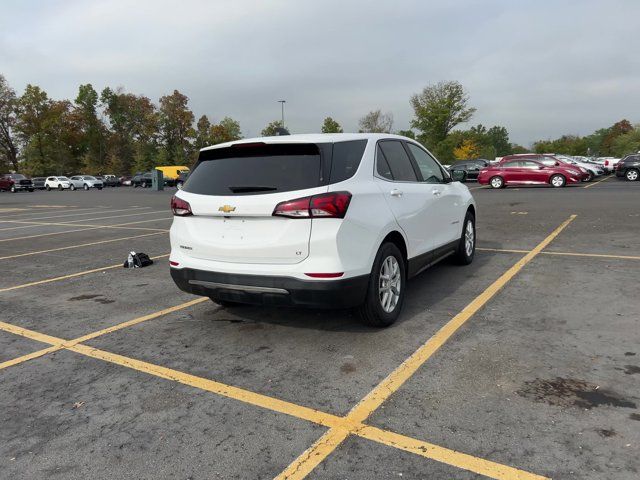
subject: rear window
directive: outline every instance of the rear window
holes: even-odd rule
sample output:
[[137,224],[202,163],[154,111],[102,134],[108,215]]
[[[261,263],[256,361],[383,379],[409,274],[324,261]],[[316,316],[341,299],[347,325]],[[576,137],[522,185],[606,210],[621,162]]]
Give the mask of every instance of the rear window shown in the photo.
[[[201,151],[199,159],[184,185],[184,191],[198,194],[230,196],[239,195],[254,195],[293,191],[317,187],[327,183],[332,152],[332,144],[273,144],[256,143],[252,144],[239,144],[229,147]],[[330,176],[339,179],[352,174],[354,167],[353,154],[349,149],[336,144],[336,158],[342,158]]]

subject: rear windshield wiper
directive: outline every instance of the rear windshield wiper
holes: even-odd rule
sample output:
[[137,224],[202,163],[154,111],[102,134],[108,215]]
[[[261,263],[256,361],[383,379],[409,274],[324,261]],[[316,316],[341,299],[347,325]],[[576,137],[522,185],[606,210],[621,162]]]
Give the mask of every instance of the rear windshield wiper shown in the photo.
[[250,192],[271,191],[276,191],[277,187],[272,186],[250,185],[243,185],[239,186],[228,186],[229,190],[230,190],[234,193],[246,193]]

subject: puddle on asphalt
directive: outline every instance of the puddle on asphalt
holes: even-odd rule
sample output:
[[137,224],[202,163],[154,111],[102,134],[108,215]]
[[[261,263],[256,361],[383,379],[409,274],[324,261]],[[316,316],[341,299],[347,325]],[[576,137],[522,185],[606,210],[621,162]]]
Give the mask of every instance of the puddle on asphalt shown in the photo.
[[544,402],[555,406],[568,407],[574,406],[585,409],[606,405],[625,408],[637,408],[636,403],[626,399],[615,392],[600,388],[596,385],[579,380],[557,377],[551,380],[537,379],[525,383],[525,387],[517,392],[520,396],[540,402]]
[[107,304],[114,303],[115,301],[104,297],[104,295],[100,294],[84,294],[86,295],[81,295],[74,297],[69,298],[67,301],[73,301],[92,300],[98,303]]

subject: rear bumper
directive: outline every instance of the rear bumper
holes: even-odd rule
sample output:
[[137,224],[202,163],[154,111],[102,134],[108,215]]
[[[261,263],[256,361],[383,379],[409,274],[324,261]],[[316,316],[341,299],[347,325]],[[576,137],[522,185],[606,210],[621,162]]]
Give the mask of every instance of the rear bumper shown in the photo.
[[171,268],[171,276],[178,287],[185,292],[210,297],[215,300],[222,300],[261,305],[292,306],[319,308],[349,308],[357,306],[364,302],[369,279],[368,275],[328,281],[307,281],[289,277],[235,274],[207,271],[185,268]]

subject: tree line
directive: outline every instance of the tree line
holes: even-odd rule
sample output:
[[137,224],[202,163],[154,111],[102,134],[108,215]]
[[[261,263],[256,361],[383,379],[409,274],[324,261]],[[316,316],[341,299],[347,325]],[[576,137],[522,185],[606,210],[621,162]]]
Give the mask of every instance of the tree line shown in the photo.
[[[109,173],[124,174],[149,170],[158,165],[191,165],[202,147],[243,138],[239,121],[226,117],[214,124],[206,114],[196,120],[189,106],[189,98],[177,90],[160,98],[157,104],[147,97],[108,87],[98,93],[91,84],[80,85],[75,100],[54,100],[38,86],[28,84],[23,94],[18,96],[0,73],[0,171],[17,171],[33,175],[88,173]],[[507,128],[497,125],[486,127],[480,124],[464,130],[457,127],[470,121],[476,111],[469,103],[469,97],[460,82],[450,81],[426,86],[421,92],[411,96],[410,103],[414,113],[409,130],[393,130],[393,115],[379,109],[371,111],[359,119],[359,132],[395,133],[416,139],[428,148],[445,164],[458,159],[483,158],[489,159],[530,150],[510,142]],[[557,139],[533,142],[531,150],[537,152],[553,152],[577,155],[620,156],[640,149],[640,126],[633,127],[626,119],[608,128],[601,129],[585,137],[565,135]],[[343,129],[339,122],[327,116],[319,129],[324,133],[342,133]],[[269,123],[261,132],[262,136],[275,135],[282,126],[280,119]]]

